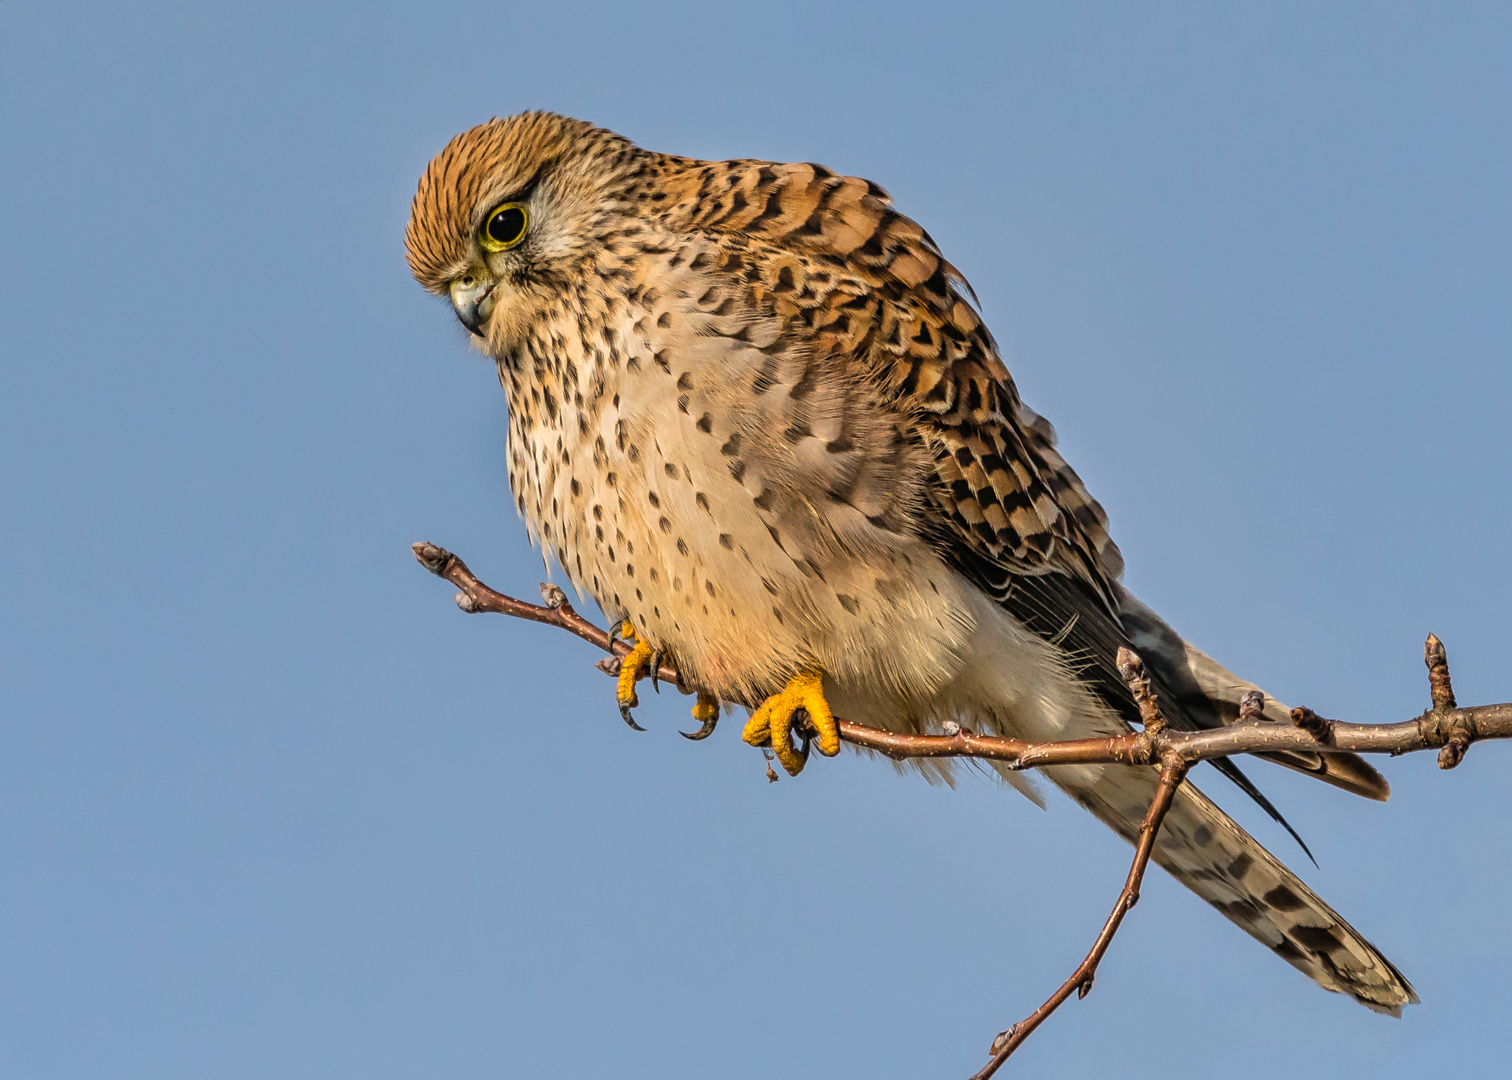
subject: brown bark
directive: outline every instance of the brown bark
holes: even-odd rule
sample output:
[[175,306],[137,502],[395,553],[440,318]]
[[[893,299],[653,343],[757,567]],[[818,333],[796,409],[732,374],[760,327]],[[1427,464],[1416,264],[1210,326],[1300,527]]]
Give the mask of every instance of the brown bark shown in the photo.
[[[1143,729],[1120,737],[1036,743],[976,734],[952,724],[940,735],[904,735],[837,718],[841,739],[894,758],[959,757],[999,760],[1015,770],[1072,764],[1160,765],[1160,785],[1141,826],[1134,859],[1119,898],[1088,955],[1062,986],[1031,1015],[1001,1033],[993,1043],[990,1060],[971,1080],[987,1080],[1049,1015],[1075,992],[1082,998],[1090,991],[1097,968],[1127,912],[1133,907],[1161,825],[1188,770],[1196,762],[1239,754],[1282,751],[1402,754],[1438,748],[1440,769],[1454,769],[1475,741],[1512,737],[1512,703],[1459,707],[1454,696],[1444,645],[1430,633],[1425,646],[1432,706],[1420,716],[1394,724],[1356,724],[1326,719],[1305,708],[1292,709],[1290,725],[1260,719],[1263,702],[1247,703],[1237,724],[1193,733],[1171,729],[1162,717],[1137,654],[1121,649],[1118,666],[1140,707]],[[499,613],[560,627],[612,654],[598,666],[612,674],[631,646],[580,616],[557,586],[541,585],[544,607],[506,596],[484,585],[460,559],[436,545],[418,542],[412,548],[421,565],[461,589],[455,599],[462,611]],[[656,676],[690,694],[674,668],[661,667]]]

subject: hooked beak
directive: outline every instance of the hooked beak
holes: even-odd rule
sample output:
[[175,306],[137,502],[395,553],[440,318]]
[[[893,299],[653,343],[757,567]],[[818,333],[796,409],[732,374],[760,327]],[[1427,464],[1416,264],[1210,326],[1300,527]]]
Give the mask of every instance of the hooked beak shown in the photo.
[[482,328],[494,307],[493,293],[497,280],[480,277],[471,273],[454,280],[450,288],[450,298],[456,315],[460,322],[475,336],[483,336]]

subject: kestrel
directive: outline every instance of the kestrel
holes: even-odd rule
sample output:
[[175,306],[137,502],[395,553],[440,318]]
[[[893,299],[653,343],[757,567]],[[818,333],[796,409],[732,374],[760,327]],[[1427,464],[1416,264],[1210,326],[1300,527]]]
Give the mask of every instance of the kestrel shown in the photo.
[[[948,722],[1032,741],[1127,734],[1140,715],[1114,661],[1121,646],[1142,654],[1169,722],[1188,730],[1234,722],[1249,685],[1182,639],[1119,584],[1123,564],[1103,511],[1056,449],[1052,427],[1023,404],[965,281],[919,224],[897,212],[881,186],[810,164],[698,160],[646,151],[613,132],[549,113],[529,113],[483,124],[455,137],[430,163],[418,186],[405,239],[409,267],[426,290],[447,297],[478,348],[494,359],[508,402],[508,476],[531,536],[636,644],[621,673],[618,699],[628,720],[637,681],[663,655],[700,694],[695,713],[709,731],[722,701],[755,709],[744,735],[796,775],[811,743],[825,756],[839,751],[834,713],[900,732],[940,732]],[[1188,782],[1166,820],[1154,859],[1172,875],[1321,986],[1393,1015],[1418,998],[1397,969],[1270,853]],[[1133,838],[1158,782],[1155,768],[1103,765],[1045,769],[1046,777],[1126,839]],[[1280,754],[1275,760],[1357,794],[1385,800],[1390,789],[1374,768],[1352,755]],[[1231,761],[1217,764],[1274,815],[1275,811]],[[933,779],[950,780],[949,761],[911,762]],[[1036,797],[1025,777],[1002,769],[1003,779]],[[1267,697],[1265,714],[1285,720],[1285,706]]]

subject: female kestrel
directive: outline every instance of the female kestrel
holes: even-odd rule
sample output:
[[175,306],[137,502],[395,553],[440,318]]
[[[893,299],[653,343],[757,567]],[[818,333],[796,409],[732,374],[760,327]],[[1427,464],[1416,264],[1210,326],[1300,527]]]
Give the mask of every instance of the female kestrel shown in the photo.
[[[947,722],[1035,741],[1125,734],[1139,715],[1114,659],[1124,645],[1142,654],[1169,722],[1187,730],[1233,722],[1248,685],[1188,644],[1119,585],[1122,562],[1103,511],[1057,451],[1051,427],[1023,404],[961,276],[919,225],[895,211],[882,187],[811,164],[697,160],[644,151],[615,133],[549,113],[529,113],[480,125],[452,139],[421,177],[405,239],[410,269],[425,289],[448,298],[478,347],[495,360],[509,406],[508,478],[531,535],[637,644],[622,673],[619,700],[628,719],[636,680],[663,652],[700,694],[699,717],[711,725],[719,700],[755,707],[744,738],[770,748],[790,774],[803,767],[807,740],[794,737],[805,712],[820,754],[839,751],[832,711],[900,732],[939,731]],[[1154,854],[1159,865],[1322,986],[1389,1014],[1418,999],[1397,969],[1263,847],[1189,783],[1181,786]],[[1048,778],[1125,838],[1133,837],[1157,784],[1154,768],[1109,765],[1044,769]],[[1359,794],[1384,800],[1389,788],[1372,768],[1354,756],[1283,754],[1282,763]],[[1218,764],[1274,814],[1232,761]],[[913,766],[947,779],[949,762],[930,760]],[[1284,719],[1285,707],[1267,698],[1266,714]],[[1024,777],[1002,774],[1032,795]]]

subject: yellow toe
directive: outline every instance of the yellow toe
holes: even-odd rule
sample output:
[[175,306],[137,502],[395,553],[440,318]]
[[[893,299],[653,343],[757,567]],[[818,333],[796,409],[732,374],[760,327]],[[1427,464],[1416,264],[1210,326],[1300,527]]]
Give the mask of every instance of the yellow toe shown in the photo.
[[743,731],[743,741],[756,746],[770,745],[774,755],[790,775],[797,775],[806,764],[806,752],[794,746],[792,731],[795,715],[800,710],[805,711],[817,733],[815,744],[821,754],[833,757],[839,750],[838,728],[822,689],[823,673],[817,669],[808,669],[795,676],[781,692],[770,697],[757,709]]
[[631,709],[639,705],[636,682],[648,674],[654,674],[653,668],[658,661],[658,655],[651,645],[636,635],[630,623],[625,621],[621,626],[620,637],[635,642],[630,652],[623,657],[617,680],[616,697],[621,716],[628,725],[638,730],[643,730],[633,719]]
[[682,732],[683,736],[692,741],[701,741],[713,733],[718,722],[720,710],[717,697],[701,689],[697,691],[696,702],[692,709],[693,718],[701,725],[696,732]]
[[636,682],[647,674],[649,663],[654,655],[654,650],[642,639],[636,643],[631,652],[622,659],[620,671],[618,676],[616,696],[619,704],[628,707],[633,707],[639,704],[635,686]]

